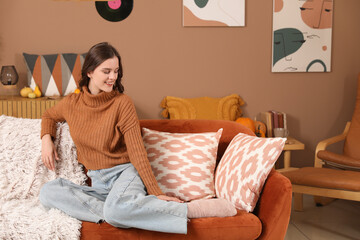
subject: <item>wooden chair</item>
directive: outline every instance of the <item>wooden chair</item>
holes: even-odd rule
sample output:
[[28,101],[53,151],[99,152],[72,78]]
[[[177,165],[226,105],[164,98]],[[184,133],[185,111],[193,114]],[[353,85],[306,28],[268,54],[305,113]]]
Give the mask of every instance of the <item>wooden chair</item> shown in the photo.
[[[294,209],[298,211],[302,211],[302,194],[308,194],[320,197],[315,197],[315,203],[323,205],[331,201],[327,198],[345,199],[349,200],[360,201],[360,76],[359,74],[357,95],[354,113],[353,114],[352,121],[347,123],[344,132],[337,136],[319,142],[316,149],[314,167],[306,167],[293,171],[282,173],[291,180],[294,196]],[[325,149],[330,145],[340,141],[344,141],[343,154],[337,154]]]

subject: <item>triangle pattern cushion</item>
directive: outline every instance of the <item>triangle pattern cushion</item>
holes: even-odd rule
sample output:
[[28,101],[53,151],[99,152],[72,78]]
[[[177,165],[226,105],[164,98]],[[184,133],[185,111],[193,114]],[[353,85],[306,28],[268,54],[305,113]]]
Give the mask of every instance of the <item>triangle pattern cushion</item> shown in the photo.
[[236,208],[250,212],[254,210],[255,207],[266,179],[272,168],[282,151],[285,144],[286,138],[261,138],[240,133],[233,138],[220,161],[217,168],[215,178],[215,188],[217,197],[224,198],[228,200],[234,204]]
[[64,96],[72,92],[76,89],[81,78],[81,69],[86,53],[82,54],[69,53],[61,54],[49,54],[43,55],[23,53],[28,72],[28,85],[34,90],[36,85],[38,85],[41,91],[43,96]]

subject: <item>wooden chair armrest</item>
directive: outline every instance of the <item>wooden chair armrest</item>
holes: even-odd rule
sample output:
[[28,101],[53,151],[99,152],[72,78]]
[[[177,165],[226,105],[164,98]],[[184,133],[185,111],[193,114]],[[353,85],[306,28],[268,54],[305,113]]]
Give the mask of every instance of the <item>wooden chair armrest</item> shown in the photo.
[[326,149],[326,147],[332,144],[345,140],[351,124],[351,122],[347,122],[347,123],[344,130],[342,134],[336,136],[320,141],[317,145],[315,152],[315,158],[314,167],[319,167],[321,168],[323,164],[323,161],[317,157],[318,152]]

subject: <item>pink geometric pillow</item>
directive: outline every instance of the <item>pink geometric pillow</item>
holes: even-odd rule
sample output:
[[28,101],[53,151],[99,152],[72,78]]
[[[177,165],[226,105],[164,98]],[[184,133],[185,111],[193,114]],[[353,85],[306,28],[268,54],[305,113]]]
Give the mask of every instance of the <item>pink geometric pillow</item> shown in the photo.
[[226,150],[217,168],[215,178],[215,187],[217,197],[225,198],[234,204],[236,208],[250,212],[252,212],[255,207],[265,181],[272,168],[282,151],[286,140],[286,138],[261,138],[239,133],[232,140]]
[[214,174],[218,144],[223,130],[219,128],[218,132],[200,133],[173,133],[163,132],[142,128],[144,144],[148,154],[149,161],[160,188],[167,196],[175,196],[185,201],[190,201],[195,199],[210,198],[215,197],[214,180]]

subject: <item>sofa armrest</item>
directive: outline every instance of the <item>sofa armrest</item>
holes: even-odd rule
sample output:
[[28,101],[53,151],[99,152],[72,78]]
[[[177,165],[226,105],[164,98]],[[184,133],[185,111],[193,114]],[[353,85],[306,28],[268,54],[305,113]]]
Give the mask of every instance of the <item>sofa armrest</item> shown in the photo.
[[284,239],[288,226],[290,218],[291,211],[292,197],[292,188],[290,180],[284,176],[273,169],[272,169],[265,183],[256,207],[254,213],[258,216],[262,223],[262,233],[258,239],[266,240],[277,239]]

